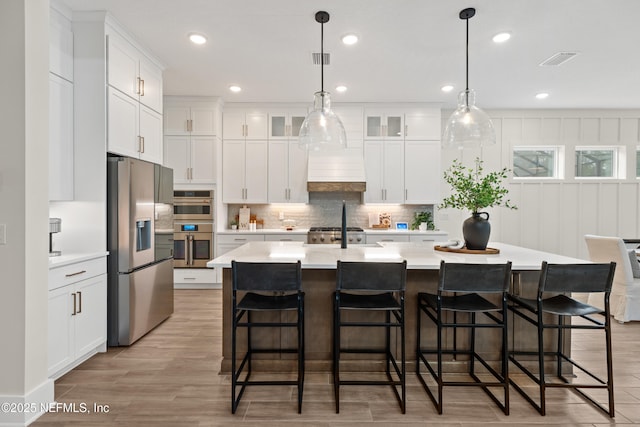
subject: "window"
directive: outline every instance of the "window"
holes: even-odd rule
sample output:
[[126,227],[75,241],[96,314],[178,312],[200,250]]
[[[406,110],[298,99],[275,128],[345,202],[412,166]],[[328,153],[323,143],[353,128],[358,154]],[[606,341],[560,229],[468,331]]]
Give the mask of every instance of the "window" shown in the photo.
[[576,153],[575,176],[578,178],[619,178],[619,147],[576,147]]
[[559,147],[515,147],[513,151],[513,175],[517,178],[562,178],[561,168],[559,166],[560,151]]

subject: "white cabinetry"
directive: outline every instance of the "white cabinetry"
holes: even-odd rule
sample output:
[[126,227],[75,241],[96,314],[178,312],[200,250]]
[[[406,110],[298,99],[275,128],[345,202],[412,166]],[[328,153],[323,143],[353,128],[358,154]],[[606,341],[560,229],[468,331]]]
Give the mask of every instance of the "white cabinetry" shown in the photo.
[[245,233],[236,232],[238,233],[226,234],[217,234],[216,245],[216,258],[251,241],[265,241],[265,234]]
[[268,197],[270,203],[308,203],[308,194],[306,185],[307,181],[307,174],[308,152],[300,148],[296,140],[289,141],[285,140],[269,141],[268,188]]
[[404,156],[405,176],[404,180],[405,184],[405,198],[404,203],[411,204],[436,204],[440,203],[441,162],[441,147],[439,141],[405,141]]
[[378,242],[410,242],[410,235],[406,232],[402,233],[384,232],[379,233],[366,233],[366,244],[372,244]]
[[296,233],[294,234],[290,232],[282,232],[284,233],[266,234],[264,235],[265,241],[296,242],[307,242],[307,234],[302,234]]
[[191,289],[212,288],[214,283],[216,283],[216,271],[212,268],[174,268],[174,288],[179,289]]
[[118,33],[114,28],[107,26],[106,33],[107,37],[108,99],[108,151],[157,163],[162,163],[162,68],[148,58],[135,46]]
[[216,167],[217,124],[220,119],[220,112],[217,100],[195,101],[191,98],[171,97],[165,97],[164,116],[164,165],[174,170],[174,183],[183,184],[212,184],[216,182]]
[[364,199],[366,203],[403,203],[404,199],[404,154],[403,156],[404,144],[402,141],[372,141],[366,140],[364,154],[365,162],[365,167],[367,179],[367,189],[364,195]]
[[277,140],[275,139],[287,140],[294,137],[297,140],[301,126],[307,114],[306,109],[299,108],[288,111],[269,111],[269,140]]
[[49,109],[50,113],[49,124],[49,200],[73,200],[74,194],[74,165],[73,110],[73,83],[50,72],[49,77]]
[[268,203],[268,153],[266,140],[224,140],[223,145],[223,203]]
[[448,237],[448,232],[432,231],[433,232],[423,233],[410,234],[410,238],[409,241],[413,243],[423,243],[430,244],[434,242],[438,242],[447,241]]
[[266,140],[268,136],[268,116],[266,112],[257,110],[229,109],[225,109],[223,116],[223,140],[250,140],[254,139],[261,140]]
[[106,258],[102,256],[97,258],[50,269],[49,275],[48,346],[48,375],[53,378],[57,378],[99,351],[106,351],[107,329],[107,294]]
[[73,60],[73,34],[70,21],[60,13],[52,8],[50,12],[49,51],[49,164],[49,200],[74,200],[74,136],[73,129],[74,121],[73,117],[74,111]]
[[364,131],[363,125],[363,107],[350,105],[341,105],[332,106],[332,109],[338,116],[342,122],[347,136],[347,149],[357,151],[358,153],[362,153],[363,147],[363,139]]
[[365,139],[403,139],[404,135],[404,116],[403,112],[395,112],[376,109],[367,109],[365,113]]
[[367,190],[365,194],[365,203],[375,203],[435,204],[440,202],[441,161],[440,136],[441,118],[440,109],[429,107],[412,107],[392,106],[386,108],[366,109],[365,114],[365,163],[367,175]]

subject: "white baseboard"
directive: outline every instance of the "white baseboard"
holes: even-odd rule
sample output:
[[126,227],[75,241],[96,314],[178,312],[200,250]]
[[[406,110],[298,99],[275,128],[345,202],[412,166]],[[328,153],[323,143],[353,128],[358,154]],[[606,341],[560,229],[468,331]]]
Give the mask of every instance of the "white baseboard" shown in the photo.
[[54,401],[54,380],[48,379],[24,396],[14,395],[0,395],[0,403],[3,407],[0,411],[0,426],[5,427],[27,426],[32,423],[38,418],[46,412],[48,405]]

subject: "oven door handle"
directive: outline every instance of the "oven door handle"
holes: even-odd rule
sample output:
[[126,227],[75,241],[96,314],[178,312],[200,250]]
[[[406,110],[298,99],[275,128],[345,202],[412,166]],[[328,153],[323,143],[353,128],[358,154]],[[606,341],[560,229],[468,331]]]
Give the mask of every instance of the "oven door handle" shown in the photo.
[[186,259],[185,261],[187,265],[192,265],[194,264],[193,257],[193,235],[187,235],[185,239],[186,240],[185,244],[186,246]]

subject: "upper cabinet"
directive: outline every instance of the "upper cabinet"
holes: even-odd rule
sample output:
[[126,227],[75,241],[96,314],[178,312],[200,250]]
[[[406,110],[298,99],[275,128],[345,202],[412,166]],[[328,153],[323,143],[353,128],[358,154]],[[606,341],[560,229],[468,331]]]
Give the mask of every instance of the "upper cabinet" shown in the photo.
[[137,158],[160,164],[163,158],[162,131],[162,68],[150,59],[141,49],[126,39],[124,35],[114,27],[106,26],[107,50],[108,116],[107,148],[109,152]]
[[378,109],[367,109],[365,116],[365,139],[396,139],[400,140],[404,138],[404,114],[400,112],[387,111]]
[[252,109],[225,109],[223,116],[223,140],[266,140],[268,137],[268,114],[264,111]]
[[49,50],[49,64],[50,68],[49,81],[49,200],[55,201],[66,200],[74,200],[74,134],[73,129],[74,121],[73,48],[73,33],[71,29],[71,22],[59,12],[52,8],[50,13]]
[[441,137],[441,114],[440,109],[428,109],[424,110],[410,110],[405,113],[404,118],[405,122],[404,133],[405,140],[419,140],[440,141]]
[[159,113],[162,113],[162,69],[149,59],[131,43],[114,31],[108,31],[108,84]]
[[347,138],[347,149],[362,153],[363,147],[363,134],[364,112],[363,107],[359,106],[334,104],[332,107],[333,112],[339,117],[344,126]]
[[221,110],[219,98],[199,97],[189,97],[167,96],[164,103],[164,165],[174,170],[174,183],[185,184],[211,184],[216,182],[216,151],[219,135],[218,129],[221,119]]
[[269,111],[269,132],[268,136],[270,140],[283,140],[296,139],[299,135],[300,129],[307,115],[307,110],[302,108],[283,111]]

